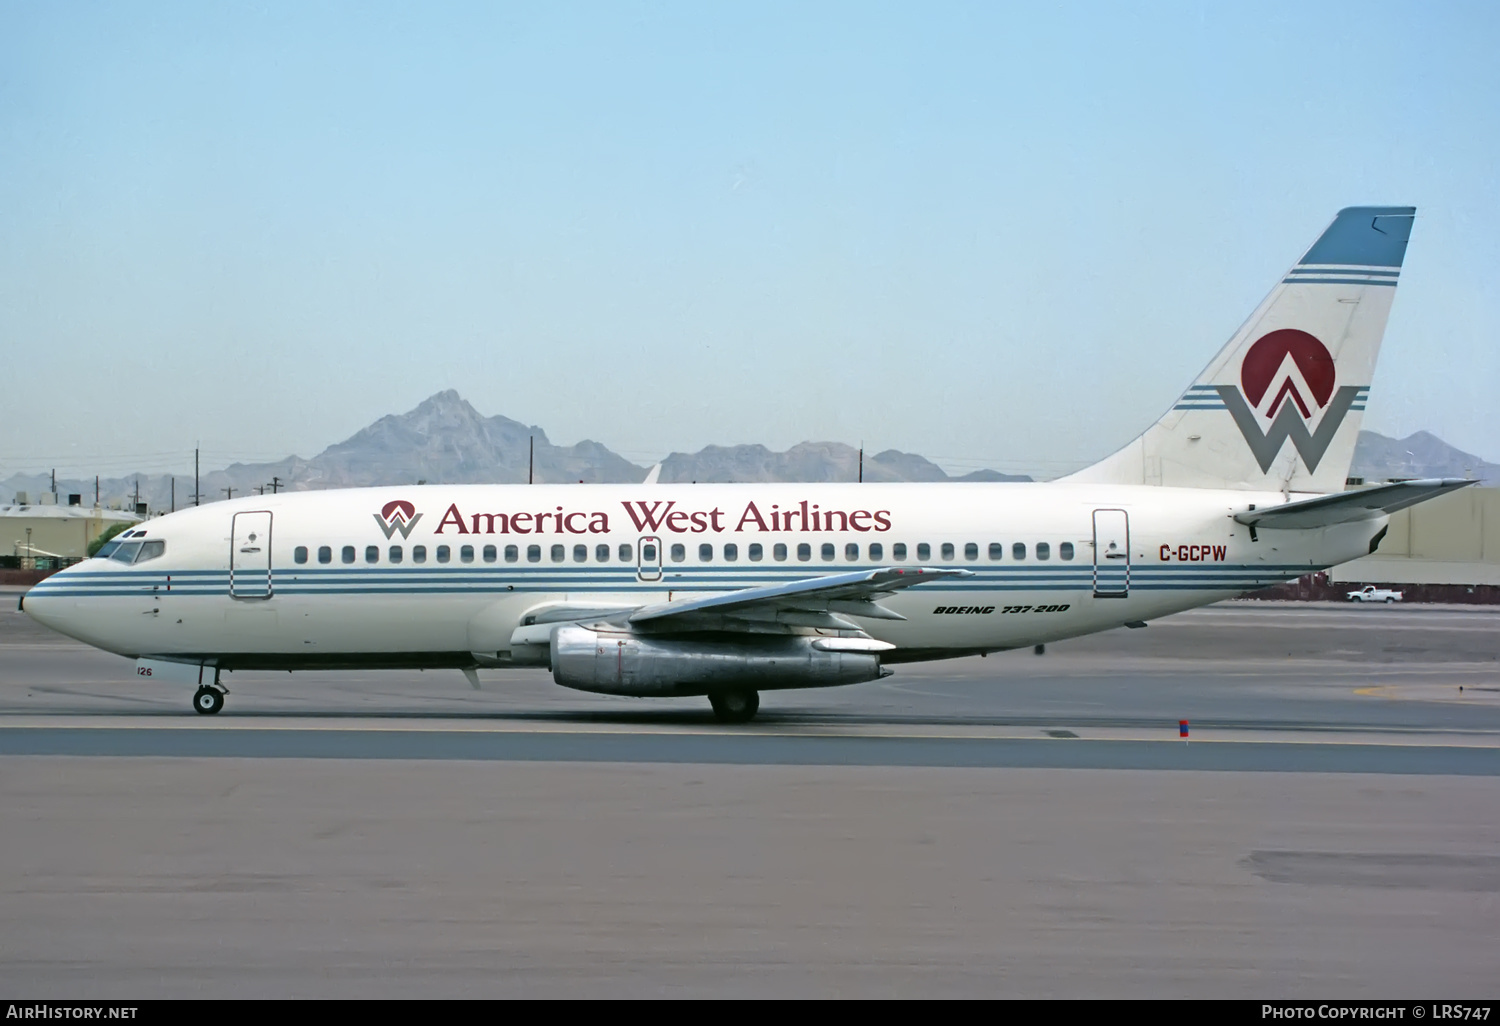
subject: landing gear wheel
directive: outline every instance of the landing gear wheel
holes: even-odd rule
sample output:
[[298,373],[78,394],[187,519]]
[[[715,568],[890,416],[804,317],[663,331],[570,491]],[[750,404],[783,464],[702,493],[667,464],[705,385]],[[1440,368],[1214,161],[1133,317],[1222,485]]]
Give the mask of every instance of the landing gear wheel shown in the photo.
[[201,686],[196,692],[193,699],[194,708],[200,714],[210,715],[218,713],[224,706],[224,693],[219,689],[207,686]]
[[759,709],[759,699],[758,692],[753,690],[737,690],[713,693],[708,696],[717,719],[726,723],[744,723],[754,718]]

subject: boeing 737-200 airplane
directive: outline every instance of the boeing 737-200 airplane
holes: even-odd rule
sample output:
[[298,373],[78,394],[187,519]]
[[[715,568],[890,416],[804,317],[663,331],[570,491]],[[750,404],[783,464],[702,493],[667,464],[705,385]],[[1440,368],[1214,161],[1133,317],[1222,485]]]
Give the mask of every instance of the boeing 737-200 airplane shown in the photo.
[[455,668],[476,686],[485,667],[547,667],[559,685],[592,692],[640,697],[706,695],[721,720],[745,721],[756,715],[760,690],[856,684],[888,676],[893,664],[1015,649],[1148,621],[1338,564],[1377,550],[1392,512],[1470,483],[1456,480],[1411,481],[1343,490],[1415,212],[1409,206],[1345,208],[1170,409],[1146,433],[1097,465],[1049,483],[659,485],[652,475],[642,485],[402,486],[254,496],[176,512],[122,534],[89,560],[51,576],[24,595],[23,610],[51,628],[136,661],[137,674],[196,684],[196,711],[216,714],[224,703],[223,672],[245,669]]

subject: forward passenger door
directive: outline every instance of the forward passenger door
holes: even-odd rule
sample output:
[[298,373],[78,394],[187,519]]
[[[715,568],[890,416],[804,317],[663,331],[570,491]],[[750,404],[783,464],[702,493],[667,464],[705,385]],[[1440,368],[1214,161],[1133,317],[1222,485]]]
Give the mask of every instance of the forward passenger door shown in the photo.
[[231,553],[230,595],[238,599],[269,599],[272,595],[272,514],[266,510],[235,514],[233,519]]

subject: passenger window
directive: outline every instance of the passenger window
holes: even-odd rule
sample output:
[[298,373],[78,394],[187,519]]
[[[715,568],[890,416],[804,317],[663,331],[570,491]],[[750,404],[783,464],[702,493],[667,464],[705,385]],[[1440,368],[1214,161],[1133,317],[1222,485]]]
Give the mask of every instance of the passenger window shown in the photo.
[[534,544],[527,546],[527,561],[530,563],[539,563],[541,560],[541,546]]
[[905,561],[907,558],[907,547],[905,543],[893,543],[893,559],[896,561]]
[[1035,555],[1038,560],[1048,560],[1050,557],[1050,547],[1049,543],[1043,542],[1038,542],[1035,547]]
[[699,545],[698,557],[701,562],[711,562],[713,559],[713,548],[711,544],[704,543]]
[[519,557],[519,550],[517,546],[512,544],[505,547],[504,552],[504,560],[508,563],[514,563],[518,561]]
[[553,563],[560,563],[564,561],[565,557],[565,546],[560,544],[555,544],[550,547],[550,558]]
[[307,563],[309,554],[307,546],[296,546],[294,549],[294,562],[297,564],[303,564]]
[[991,542],[988,546],[988,558],[992,561],[999,561],[1003,559],[1004,548],[1003,543]]
[[949,562],[954,561],[955,555],[955,549],[953,543],[943,543],[940,548],[942,561]]
[[145,542],[134,562],[138,564],[162,556],[165,548],[165,542],[161,540],[151,540]]
[[736,543],[726,543],[723,550],[723,557],[725,561],[730,562],[737,561],[738,555],[738,549]]
[[397,565],[403,561],[403,551],[402,546],[396,545],[391,545],[389,549],[388,557],[390,562]]
[[620,561],[627,564],[633,561],[632,545],[625,543],[621,543],[618,547],[618,553]]
[[436,548],[436,561],[441,564],[445,564],[449,562],[451,557],[451,551],[449,546],[445,545],[441,545]]
[[979,560],[979,547],[977,543],[970,542],[965,544],[964,551],[964,559],[971,561]]
[[365,554],[365,562],[368,564],[374,564],[378,562],[379,556],[379,551],[378,546],[371,545],[366,547]]
[[353,564],[356,559],[356,551],[354,546],[344,546],[341,551],[341,559],[344,564]]
[[931,551],[929,543],[919,543],[916,550],[917,560],[923,562],[930,560],[931,556]]
[[869,543],[868,552],[869,558],[873,561],[878,561],[884,559],[883,546],[881,542]]
[[1018,542],[1013,544],[1012,549],[1012,555],[1015,560],[1025,560],[1026,556],[1026,544]]
[[799,543],[797,547],[797,557],[799,561],[809,561],[811,558],[811,546],[807,543]]
[[486,563],[496,563],[498,555],[497,548],[495,545],[487,545],[483,547],[482,554],[483,561]]
[[820,552],[821,558],[825,561],[832,561],[835,557],[835,546],[831,543],[823,543],[820,547]]
[[596,560],[601,563],[607,563],[610,559],[610,549],[608,544],[598,544],[595,551]]
[[132,563],[140,548],[142,542],[127,542],[122,544],[109,556],[112,560],[120,562],[127,565]]
[[413,562],[417,564],[422,564],[426,562],[427,554],[427,550],[425,546],[421,545],[417,545],[413,547],[412,554]]
[[747,548],[747,556],[750,561],[758,562],[763,559],[763,546],[759,543],[751,543]]
[[685,548],[683,544],[679,543],[674,543],[670,549],[670,557],[673,562],[681,562],[685,560]]
[[778,562],[787,560],[788,556],[788,549],[785,543],[776,543],[773,547],[773,559]]
[[641,548],[641,556],[644,564],[648,564],[655,563],[658,559],[656,543],[644,543]]
[[859,547],[857,543],[847,543],[845,547],[845,557],[849,562],[858,561],[859,557]]
[[575,544],[573,547],[573,561],[576,563],[582,563],[587,561],[588,551],[587,546],[583,544]]
[[1059,545],[1059,555],[1062,560],[1068,561],[1074,559],[1074,547],[1072,542],[1064,542]]
[[325,545],[318,548],[318,562],[321,564],[330,564],[332,560],[332,552],[331,547]]
[[460,561],[467,564],[473,562],[475,554],[473,546],[469,545],[465,545],[460,547]]

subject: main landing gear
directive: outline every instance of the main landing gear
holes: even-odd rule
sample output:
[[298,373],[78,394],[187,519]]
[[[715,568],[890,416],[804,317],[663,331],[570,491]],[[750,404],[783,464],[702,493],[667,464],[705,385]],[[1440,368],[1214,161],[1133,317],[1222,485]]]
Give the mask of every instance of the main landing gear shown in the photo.
[[759,709],[759,698],[757,690],[740,690],[724,691],[713,693],[708,696],[716,717],[720,722],[731,723],[744,723],[754,718]]
[[225,697],[228,692],[219,682],[219,669],[215,668],[213,683],[200,685],[193,697],[193,707],[197,713],[207,715],[217,714],[223,707]]

